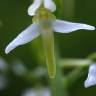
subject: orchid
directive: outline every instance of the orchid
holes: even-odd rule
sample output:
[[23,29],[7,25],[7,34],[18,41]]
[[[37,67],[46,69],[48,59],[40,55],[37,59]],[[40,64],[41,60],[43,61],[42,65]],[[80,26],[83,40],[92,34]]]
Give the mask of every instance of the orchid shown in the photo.
[[9,44],[5,50],[6,55],[7,54],[11,51],[17,47],[21,45],[23,45],[33,40],[39,36],[40,34],[43,42],[45,54],[47,66],[48,68],[49,76],[52,78],[54,78],[56,73],[56,62],[54,52],[54,36],[53,32],[65,33],[69,33],[80,29],[89,30],[95,30],[95,27],[94,27],[90,25],[79,23],[75,23],[62,20],[56,19],[56,17],[52,13],[56,10],[56,6],[54,2],[51,0],[34,0],[33,4],[30,7],[29,5],[28,11],[28,15],[33,16],[33,24],[32,24],[21,33],[10,43]]
[[86,80],[85,81],[84,85],[86,88],[91,86],[96,85],[96,64],[91,64],[89,68],[88,76]]

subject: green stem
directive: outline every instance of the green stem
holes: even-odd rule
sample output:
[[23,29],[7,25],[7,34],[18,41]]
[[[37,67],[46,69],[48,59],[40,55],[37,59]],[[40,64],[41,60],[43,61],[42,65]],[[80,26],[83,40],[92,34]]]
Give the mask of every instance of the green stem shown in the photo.
[[63,89],[62,82],[62,78],[61,69],[58,63],[56,66],[56,73],[57,73],[54,79],[50,79],[51,87],[52,95],[50,96],[67,96],[67,90],[65,89]]
[[79,59],[75,58],[77,59],[73,58],[67,58],[59,60],[60,66],[63,67],[81,67],[90,65],[93,61],[89,59]]
[[69,89],[73,87],[73,86],[77,79],[78,80],[81,76],[83,74],[81,74],[83,71],[85,67],[79,67],[73,70],[73,71],[68,74],[68,76],[65,76],[67,77],[62,79],[63,81],[63,85],[66,85],[64,86],[65,88],[65,89],[69,90]]

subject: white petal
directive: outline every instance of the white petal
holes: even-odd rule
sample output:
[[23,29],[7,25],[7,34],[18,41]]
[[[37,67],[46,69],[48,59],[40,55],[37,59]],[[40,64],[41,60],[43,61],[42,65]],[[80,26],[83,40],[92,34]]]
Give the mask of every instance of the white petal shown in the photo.
[[56,6],[54,2],[51,0],[44,0],[44,7],[52,12],[54,12],[56,10]]
[[35,13],[42,3],[42,0],[34,0],[33,4],[29,6],[28,11],[28,15],[30,16],[34,16],[35,14]]
[[33,24],[31,25],[21,33],[9,44],[5,50],[6,55],[7,54],[15,48],[20,45],[26,44],[27,43],[31,41],[37,37],[38,35],[39,37],[38,26],[37,24]]
[[91,66],[90,64],[88,75],[87,79],[84,84],[84,85],[86,88],[91,86],[96,85],[96,64],[92,64]]
[[78,30],[82,29],[87,30],[95,30],[95,27],[94,27],[90,25],[79,23],[74,23],[61,20],[55,20],[53,23],[53,28],[55,32],[66,33],[67,33]]

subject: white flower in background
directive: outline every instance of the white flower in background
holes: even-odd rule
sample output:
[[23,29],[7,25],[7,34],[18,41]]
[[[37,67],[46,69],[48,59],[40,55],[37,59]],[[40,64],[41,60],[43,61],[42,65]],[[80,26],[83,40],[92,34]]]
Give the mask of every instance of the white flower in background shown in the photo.
[[23,94],[21,95],[24,96],[51,96],[51,94],[48,88],[40,88],[34,89],[30,88],[30,89],[25,90]]
[[15,74],[21,76],[26,74],[27,73],[27,69],[24,65],[20,60],[15,60],[12,65],[12,69]]
[[8,65],[6,61],[1,57],[0,58],[0,71],[2,72],[6,72],[8,69]]
[[80,23],[76,23],[60,20],[55,18],[55,16],[51,13],[54,12],[56,10],[56,6],[54,2],[51,0],[34,0],[33,4],[28,8],[28,14],[32,16],[34,16],[33,19],[33,24],[32,24],[27,28],[20,34],[6,47],[5,52],[7,54],[15,48],[21,45],[23,45],[33,40],[39,36],[41,34],[42,39],[45,52],[45,54],[47,65],[48,71],[50,75],[49,76],[53,78],[55,77],[56,71],[56,67],[54,51],[54,39],[53,32],[65,33],[69,33],[74,31],[82,29],[87,30],[95,30],[95,27],[85,24]]
[[93,65],[90,65],[89,69],[88,76],[84,84],[85,87],[87,88],[91,86],[96,85],[96,64],[91,64]]
[[6,88],[7,84],[8,86],[8,81],[6,77],[5,76],[0,74],[0,90],[4,90],[2,89]]
[[46,76],[47,74],[46,68],[44,68],[40,66],[38,67],[34,70],[32,71],[34,72],[32,72],[34,76],[39,77]]

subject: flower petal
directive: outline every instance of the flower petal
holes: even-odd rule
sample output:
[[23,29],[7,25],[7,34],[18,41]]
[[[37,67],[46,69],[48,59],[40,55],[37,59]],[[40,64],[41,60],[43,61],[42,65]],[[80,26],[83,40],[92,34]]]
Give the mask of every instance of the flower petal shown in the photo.
[[33,4],[29,6],[28,11],[28,15],[30,16],[34,16],[35,14],[35,13],[42,3],[42,0],[34,0]]
[[66,33],[67,33],[78,30],[82,29],[87,30],[95,30],[95,27],[94,27],[90,25],[79,23],[74,23],[61,20],[55,20],[53,23],[53,28],[55,32]]
[[88,75],[87,79],[84,84],[84,85],[86,88],[91,86],[96,85],[96,64],[92,64],[91,66],[90,64]]
[[54,12],[56,10],[56,6],[54,2],[51,0],[44,0],[44,7],[52,12]]
[[38,35],[39,37],[38,26],[37,24],[33,24],[31,25],[21,33],[9,44],[5,50],[6,55],[7,54],[18,46],[21,45],[23,45],[31,41],[37,37]]

